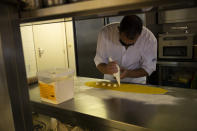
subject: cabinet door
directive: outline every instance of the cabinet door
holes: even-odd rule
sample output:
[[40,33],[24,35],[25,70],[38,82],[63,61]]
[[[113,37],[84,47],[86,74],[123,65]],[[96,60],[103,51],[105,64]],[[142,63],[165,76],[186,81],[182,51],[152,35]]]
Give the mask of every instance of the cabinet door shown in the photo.
[[67,55],[66,43],[65,30],[65,26],[64,22],[59,22],[61,23],[51,23],[47,24],[33,25],[34,41],[35,42],[36,54],[37,61],[38,71],[55,68],[68,68]]
[[32,26],[22,26],[21,28],[20,26],[22,40],[23,50],[24,54],[25,64],[27,76],[28,78],[33,77],[37,76],[36,75],[37,69],[36,62],[35,51],[34,44],[33,35]]
[[73,29],[73,25],[72,21],[69,21],[65,22],[66,27],[66,31],[67,45],[68,59],[68,64],[69,68],[71,68],[75,70],[76,70],[75,54],[74,39]]

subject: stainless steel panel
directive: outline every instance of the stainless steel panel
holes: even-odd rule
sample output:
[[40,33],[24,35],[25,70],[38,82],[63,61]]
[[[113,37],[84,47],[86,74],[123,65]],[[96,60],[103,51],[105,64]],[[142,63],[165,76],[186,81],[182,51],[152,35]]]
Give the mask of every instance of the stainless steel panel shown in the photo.
[[197,68],[197,62],[177,62],[163,61],[157,61],[157,64],[161,66],[167,66],[178,67],[176,68],[181,67],[193,68]]
[[[115,16],[113,17],[108,17],[109,19],[109,23],[120,22],[122,21],[120,20],[122,20],[124,16]],[[137,15],[139,17],[140,17],[141,21],[142,20],[144,27],[146,24],[145,14],[144,13],[142,14],[134,14]]]
[[186,22],[197,21],[196,13],[193,12],[197,12],[197,8],[185,8],[187,9],[182,9],[174,10],[164,11],[159,13],[159,23],[171,23]]
[[[197,22],[185,22],[181,23],[177,23],[163,24],[162,26],[162,30],[164,30],[159,32],[168,32],[170,34],[178,34],[188,32],[188,34],[194,33],[195,35],[197,32]],[[186,29],[187,27],[189,29]],[[180,29],[181,27],[182,29]],[[184,27],[185,29],[183,29]],[[178,29],[175,29],[176,28]]]
[[[1,108],[0,112],[1,118],[1,120],[5,120],[4,124],[1,123],[2,128],[1,126],[0,130],[6,129],[5,130],[5,131],[12,130],[21,131],[31,131],[32,129],[32,120],[30,107],[29,102],[29,98],[25,70],[23,53],[22,48],[22,44],[19,29],[18,15],[17,11],[17,7],[9,4],[0,4],[1,13],[0,14],[0,32],[1,36],[0,61],[1,66],[0,67],[0,83],[1,95],[0,95],[3,101],[0,101]],[[7,117],[5,116],[6,114],[4,113],[7,113]],[[13,119],[14,121],[14,126],[13,123]]]
[[10,96],[8,92],[7,80],[6,79],[5,67],[4,60],[2,52],[2,46],[1,35],[1,31],[0,34],[0,113],[1,117],[0,122],[0,130],[5,131],[14,131],[15,129],[14,130],[14,125],[12,113],[12,109],[10,101]]
[[120,20],[122,20],[124,16],[117,16],[113,17],[109,17],[109,23],[120,22],[122,21]]
[[104,18],[101,18],[97,19],[81,20],[75,21],[76,39],[76,43],[77,59],[76,57],[77,63],[77,75],[80,76],[98,78],[103,78],[103,74],[100,73],[96,67],[95,63],[94,62],[94,58],[96,54],[96,51],[98,34],[101,29],[104,25]]

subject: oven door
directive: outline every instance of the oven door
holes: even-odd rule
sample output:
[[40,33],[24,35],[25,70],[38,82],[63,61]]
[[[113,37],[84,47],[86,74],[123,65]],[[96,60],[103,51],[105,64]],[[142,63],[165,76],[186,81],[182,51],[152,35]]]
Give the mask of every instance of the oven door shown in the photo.
[[165,46],[161,46],[159,49],[159,58],[166,58],[181,59],[192,59],[192,47],[190,46],[182,45],[178,46],[180,45],[172,46],[167,45]]

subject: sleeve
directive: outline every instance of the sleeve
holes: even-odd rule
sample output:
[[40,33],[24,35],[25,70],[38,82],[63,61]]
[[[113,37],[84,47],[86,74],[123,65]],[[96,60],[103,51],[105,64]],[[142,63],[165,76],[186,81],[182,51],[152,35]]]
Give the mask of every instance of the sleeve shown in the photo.
[[144,48],[142,52],[142,65],[141,67],[149,74],[147,75],[151,75],[152,72],[156,70],[157,56],[157,41],[155,37],[153,39],[149,39],[145,44]]
[[105,54],[107,54],[106,49],[106,41],[105,37],[106,37],[104,30],[101,30],[98,36],[97,44],[96,55],[94,59],[95,65],[97,66],[101,63],[108,63],[107,55]]

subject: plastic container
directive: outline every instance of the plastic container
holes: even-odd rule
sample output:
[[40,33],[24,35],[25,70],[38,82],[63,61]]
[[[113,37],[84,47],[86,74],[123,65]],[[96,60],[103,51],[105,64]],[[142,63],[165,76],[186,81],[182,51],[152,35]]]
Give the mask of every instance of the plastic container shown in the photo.
[[74,70],[70,69],[52,69],[54,70],[49,70],[38,72],[38,80],[40,91],[40,96],[41,100],[47,102],[55,104],[58,104],[73,98],[74,92]]

